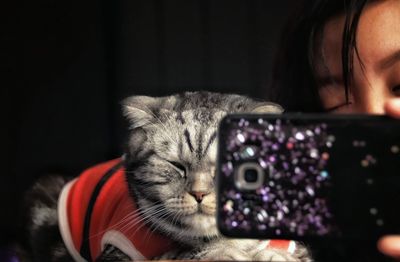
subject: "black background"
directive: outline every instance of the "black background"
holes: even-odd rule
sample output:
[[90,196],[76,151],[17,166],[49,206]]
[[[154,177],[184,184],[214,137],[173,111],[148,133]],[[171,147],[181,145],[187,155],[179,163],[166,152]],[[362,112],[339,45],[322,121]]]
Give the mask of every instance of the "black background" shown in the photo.
[[121,155],[126,128],[124,120],[121,116],[119,101],[129,95],[140,94],[160,96],[186,90],[205,90],[246,94],[260,98],[269,98],[268,87],[273,56],[282,27],[290,8],[290,1],[241,0],[196,1],[190,0],[109,0],[61,1],[39,0],[35,1],[3,1],[0,5],[1,33],[0,45],[1,87],[1,153],[2,165],[0,183],[0,245],[8,244],[15,239],[17,211],[23,193],[39,175],[48,173],[77,174],[86,167]]
[[[121,115],[119,102],[127,96],[136,94],[158,96],[189,90],[205,90],[246,94],[254,97],[267,99],[271,96],[268,88],[274,54],[278,46],[280,34],[294,1],[242,0],[77,0],[64,1],[43,0],[1,1],[0,6],[0,127],[0,150],[2,163],[0,177],[0,247],[12,243],[16,237],[18,208],[24,192],[42,174],[55,173],[77,175],[86,167],[121,155],[126,132],[126,124]],[[376,260],[375,243],[361,243],[347,243],[347,248],[343,249],[341,243],[333,243],[314,251],[314,255],[325,261],[382,261],[381,256]]]

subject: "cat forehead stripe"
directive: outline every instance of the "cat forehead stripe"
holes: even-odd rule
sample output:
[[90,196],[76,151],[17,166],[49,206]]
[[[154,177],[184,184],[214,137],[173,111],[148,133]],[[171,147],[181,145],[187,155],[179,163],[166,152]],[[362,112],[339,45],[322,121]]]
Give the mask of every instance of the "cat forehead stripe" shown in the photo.
[[196,155],[199,160],[202,158],[203,144],[202,144],[203,142],[204,130],[201,128],[199,132],[197,144],[198,144],[198,147],[196,151]]
[[185,129],[184,131],[184,135],[190,151],[193,152],[194,150],[194,148],[191,142],[190,138],[190,134],[188,130],[189,129]]
[[210,137],[210,138],[207,144],[203,153],[203,157],[204,156],[206,155],[209,148],[216,138],[217,136],[217,131],[214,131]]

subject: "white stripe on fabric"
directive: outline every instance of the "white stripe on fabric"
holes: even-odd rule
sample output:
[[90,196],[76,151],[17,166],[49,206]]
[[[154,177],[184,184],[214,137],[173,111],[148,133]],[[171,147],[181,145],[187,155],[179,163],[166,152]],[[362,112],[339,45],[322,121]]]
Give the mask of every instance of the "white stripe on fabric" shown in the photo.
[[58,202],[58,214],[59,228],[63,241],[66,246],[68,251],[75,261],[80,262],[86,262],[86,261],[75,248],[72,238],[68,219],[67,206],[68,195],[70,190],[72,186],[76,181],[78,179],[74,179],[65,185],[62,190],[59,197]]
[[287,251],[292,254],[295,252],[296,248],[296,242],[292,240],[291,240],[289,244],[288,249]]
[[101,246],[102,252],[107,244],[108,244],[113,246],[119,249],[124,253],[129,256],[131,260],[146,260],[146,259],[136,248],[133,244],[125,235],[120,232],[116,230],[110,230],[105,233],[102,238],[101,242]]

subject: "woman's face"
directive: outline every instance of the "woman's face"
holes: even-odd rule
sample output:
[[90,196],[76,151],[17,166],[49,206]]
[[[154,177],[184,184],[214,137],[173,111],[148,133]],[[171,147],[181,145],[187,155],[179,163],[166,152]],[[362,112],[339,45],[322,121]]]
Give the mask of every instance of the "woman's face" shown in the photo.
[[342,36],[344,21],[344,16],[335,17],[327,22],[323,30],[316,52],[316,74],[319,85],[319,92],[324,108],[329,111],[335,113],[371,113],[380,114],[384,113],[384,102],[393,97],[400,96],[400,0],[377,0],[365,7],[360,18],[356,39],[359,56],[362,62],[362,66],[356,54],[354,54],[353,77],[348,103],[346,103],[342,73],[342,63],[341,58]]

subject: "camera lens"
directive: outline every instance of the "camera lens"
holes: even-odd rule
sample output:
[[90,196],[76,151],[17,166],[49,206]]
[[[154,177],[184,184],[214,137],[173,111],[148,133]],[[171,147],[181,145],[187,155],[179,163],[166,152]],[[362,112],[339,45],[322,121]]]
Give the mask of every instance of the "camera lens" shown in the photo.
[[248,183],[253,183],[257,181],[258,179],[258,170],[257,170],[253,168],[249,168],[244,171],[244,180]]
[[255,190],[263,185],[264,179],[264,171],[260,165],[256,162],[245,162],[240,165],[237,169],[235,173],[235,184],[238,189],[243,190]]

